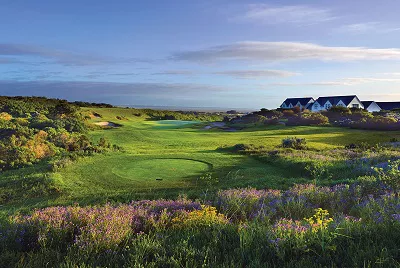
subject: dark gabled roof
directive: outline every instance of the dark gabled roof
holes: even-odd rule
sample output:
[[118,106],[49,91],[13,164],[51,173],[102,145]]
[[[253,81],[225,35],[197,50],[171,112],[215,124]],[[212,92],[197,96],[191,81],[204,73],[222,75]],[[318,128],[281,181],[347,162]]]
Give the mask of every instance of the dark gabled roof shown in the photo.
[[302,106],[303,106],[307,105],[310,101],[314,101],[315,100],[311,97],[305,97],[303,98],[288,98],[283,102],[287,105],[292,104],[292,106],[298,105],[297,104],[299,101]]
[[375,102],[376,101],[362,101],[362,105],[363,104],[365,109],[369,107],[371,104]]
[[400,102],[376,102],[379,107],[383,110],[389,111],[395,109],[400,109]]
[[324,105],[328,100],[333,106],[336,106],[341,100],[347,107],[353,99],[357,97],[356,95],[350,95],[348,96],[336,96],[320,97],[316,100],[320,105]]

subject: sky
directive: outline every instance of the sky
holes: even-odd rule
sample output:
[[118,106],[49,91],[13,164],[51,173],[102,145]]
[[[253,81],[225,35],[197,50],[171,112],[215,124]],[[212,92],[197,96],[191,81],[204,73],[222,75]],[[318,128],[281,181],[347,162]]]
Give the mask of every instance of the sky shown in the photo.
[[312,97],[336,95],[358,95],[361,100],[400,101],[400,19],[398,15],[400,0],[338,0],[334,1],[314,0],[249,1],[245,0],[117,0],[113,1],[93,0],[46,1],[0,0],[0,95],[33,95],[94,102],[103,102],[119,105],[244,108],[253,109],[278,107],[287,97]]

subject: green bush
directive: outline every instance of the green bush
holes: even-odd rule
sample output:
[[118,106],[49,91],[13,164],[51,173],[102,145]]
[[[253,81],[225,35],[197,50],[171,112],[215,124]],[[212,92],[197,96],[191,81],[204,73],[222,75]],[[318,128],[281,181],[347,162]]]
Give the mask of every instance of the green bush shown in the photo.
[[289,118],[287,124],[288,125],[305,125],[309,126],[316,125],[327,125],[329,122],[329,118],[319,113],[315,113],[311,112],[309,113],[303,113]]
[[379,115],[372,117],[364,118],[359,121],[353,123],[352,127],[355,128],[369,129],[378,130],[400,130],[400,122],[397,118],[386,116]]
[[303,138],[289,137],[284,139],[283,138],[281,146],[284,148],[290,148],[298,150],[306,149],[307,148],[306,143],[307,145],[306,139]]

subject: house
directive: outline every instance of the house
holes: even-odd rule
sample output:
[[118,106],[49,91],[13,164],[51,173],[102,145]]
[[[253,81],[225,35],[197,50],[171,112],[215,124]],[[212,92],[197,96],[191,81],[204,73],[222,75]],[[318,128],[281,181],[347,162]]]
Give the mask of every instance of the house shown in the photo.
[[351,95],[349,96],[336,96],[324,97],[320,97],[315,101],[311,107],[311,111],[316,112],[320,111],[327,110],[335,106],[340,107],[354,108],[358,108],[362,109],[365,107],[356,95]]
[[290,109],[296,107],[296,106],[301,108],[299,109],[309,109],[309,107],[313,104],[315,100],[311,97],[307,97],[303,98],[288,98],[284,101],[280,107],[280,108],[285,109]]
[[378,112],[382,110],[380,106],[374,101],[362,101],[363,106],[364,104],[364,109],[368,111],[369,112]]
[[394,109],[400,109],[400,102],[376,102],[376,104],[382,109],[380,110],[390,111]]

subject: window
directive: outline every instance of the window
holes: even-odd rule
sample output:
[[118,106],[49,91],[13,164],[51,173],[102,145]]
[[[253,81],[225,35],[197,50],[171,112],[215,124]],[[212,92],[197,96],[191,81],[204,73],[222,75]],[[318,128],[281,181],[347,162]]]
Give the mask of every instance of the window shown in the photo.
[[326,111],[327,110],[331,108],[333,106],[329,103],[326,103],[325,106]]
[[359,104],[352,104],[352,107],[355,108],[360,108]]

